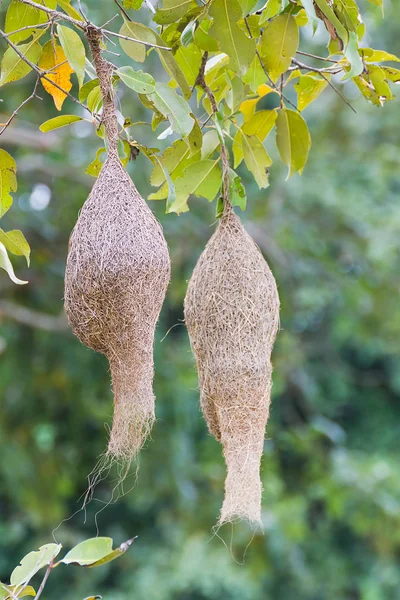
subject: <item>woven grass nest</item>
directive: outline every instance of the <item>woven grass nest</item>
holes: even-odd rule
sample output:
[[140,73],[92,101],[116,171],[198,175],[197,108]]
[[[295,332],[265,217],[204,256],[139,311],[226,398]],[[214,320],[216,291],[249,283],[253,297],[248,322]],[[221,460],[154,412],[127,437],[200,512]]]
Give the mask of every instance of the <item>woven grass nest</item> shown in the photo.
[[245,518],[253,524],[261,524],[261,496],[260,465],[269,410],[272,368],[270,357],[279,326],[279,300],[276,283],[269,267],[255,243],[243,227],[239,218],[231,210],[225,213],[197,263],[188,286],[185,302],[185,320],[196,360],[199,377],[201,407],[210,432],[222,445],[227,468],[225,496],[219,519],[219,525]]
[[106,355],[109,360],[114,394],[114,416],[107,453],[113,458],[129,461],[137,454],[150,432],[154,419],[153,368],[153,346],[156,323],[164,300],[170,277],[170,260],[167,245],[160,225],[134,185],[118,157],[118,130],[111,82],[112,68],[100,55],[99,33],[92,31],[88,36],[103,96],[103,117],[109,145],[107,158],[88,198],[84,204],[70,239],[65,279],[65,311],[74,333],[86,346]]

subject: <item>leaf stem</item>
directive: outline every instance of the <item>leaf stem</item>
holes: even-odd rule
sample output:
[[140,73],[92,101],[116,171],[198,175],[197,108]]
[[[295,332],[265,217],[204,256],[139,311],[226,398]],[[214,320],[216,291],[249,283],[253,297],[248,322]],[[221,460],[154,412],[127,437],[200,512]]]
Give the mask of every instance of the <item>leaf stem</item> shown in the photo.
[[53,566],[53,561],[52,559],[47,568],[44,576],[34,600],[38,600],[40,597],[46,584],[51,571]]

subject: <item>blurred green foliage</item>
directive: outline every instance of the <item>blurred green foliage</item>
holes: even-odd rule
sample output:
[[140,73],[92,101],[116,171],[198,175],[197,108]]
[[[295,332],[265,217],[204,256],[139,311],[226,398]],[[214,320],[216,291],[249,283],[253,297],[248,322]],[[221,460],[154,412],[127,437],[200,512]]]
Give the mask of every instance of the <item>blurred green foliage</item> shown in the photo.
[[[319,104],[306,110],[314,143],[304,175],[284,183],[285,171],[273,171],[270,190],[259,192],[246,170],[241,173],[247,186],[248,208],[243,220],[263,250],[277,280],[282,303],[281,330],[274,353],[273,402],[263,465],[265,535],[256,534],[241,566],[233,561],[229,550],[231,529],[219,531],[229,548],[211,534],[223,496],[224,467],[220,447],[208,433],[199,409],[196,373],[183,320],[182,304],[188,278],[211,232],[215,208],[202,199],[191,200],[191,212],[181,216],[163,214],[162,202],[150,204],[162,222],[172,255],[173,277],[161,318],[155,347],[157,418],[152,440],[141,453],[138,481],[132,474],[125,486],[126,495],[105,508],[113,489],[113,474],[98,486],[95,499],[86,510],[60,526],[56,538],[67,548],[96,533],[96,519],[101,535],[114,537],[115,543],[139,535],[130,552],[114,563],[86,572],[65,568],[54,573],[44,596],[75,600],[96,592],[109,600],[142,599],[169,600],[396,600],[400,592],[400,378],[399,373],[400,329],[399,288],[400,190],[398,105],[396,101],[381,110],[355,98],[356,115],[328,88]],[[4,217],[4,226],[22,228],[32,247],[32,267],[27,271],[22,258],[14,260],[17,274],[31,283],[22,289],[12,285],[4,272],[0,276],[0,580],[5,581],[23,554],[51,540],[51,530],[80,507],[78,497],[86,490],[86,478],[106,444],[113,406],[106,360],[82,346],[67,330],[43,331],[33,312],[30,327],[11,317],[16,306],[58,317],[62,310],[63,276],[69,235],[93,179],[83,173],[102,142],[81,124],[50,134],[39,134],[36,126],[57,113],[48,98],[28,105],[0,141],[17,158],[19,185],[13,210]],[[399,0],[393,0],[381,22],[378,7],[366,12],[375,47],[399,53]],[[9,86],[0,107],[7,115],[28,95],[32,81],[28,78]],[[128,169],[143,196],[150,194],[149,165],[141,155]],[[252,533],[240,525],[235,529],[232,551],[240,560]],[[114,7],[88,1],[94,19],[101,23],[114,14]],[[138,130],[138,134],[151,144],[151,132]],[[132,110],[140,121],[144,108],[135,105]],[[318,32],[309,49],[318,51]],[[126,90],[121,103],[129,105],[129,94]],[[273,139],[268,150],[276,156]]]

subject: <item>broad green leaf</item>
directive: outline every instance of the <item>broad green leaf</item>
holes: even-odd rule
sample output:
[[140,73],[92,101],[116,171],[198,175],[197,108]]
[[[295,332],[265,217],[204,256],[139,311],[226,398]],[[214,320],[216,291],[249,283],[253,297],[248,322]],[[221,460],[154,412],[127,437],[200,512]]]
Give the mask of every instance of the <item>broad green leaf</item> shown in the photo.
[[241,210],[245,210],[247,202],[246,192],[244,187],[240,178],[234,170],[230,168],[229,177],[229,197],[232,205],[240,207]]
[[80,89],[79,92],[79,98],[80,102],[84,103],[86,101],[89,94],[95,87],[99,86],[99,80],[96,78],[94,78],[85,83]]
[[[171,51],[167,50],[157,49],[157,52],[164,67],[167,72],[177,83],[180,87],[185,98],[191,97],[191,89],[182,71],[176,61]],[[121,34],[129,37],[160,46],[165,46],[165,42],[162,39],[156,32],[142,24],[126,20],[120,31]],[[146,55],[146,46],[135,42],[120,39],[120,43],[122,48],[127,55],[139,62],[144,62]]]
[[350,70],[346,73],[342,79],[342,81],[350,79],[362,73],[363,69],[363,63],[358,50],[358,41],[357,34],[353,32],[350,32],[349,37],[349,41],[347,46],[344,51],[344,53],[351,66]]
[[242,10],[242,14],[245,18],[256,6],[258,2],[258,0],[239,0],[239,3]]
[[232,149],[234,158],[234,167],[235,169],[239,166],[243,159],[243,135],[240,129],[239,128],[233,139]]
[[84,45],[79,35],[73,30],[65,26],[57,25],[57,31],[61,45],[64,51],[66,57],[71,67],[77,75],[79,86],[81,88],[83,84],[85,75],[85,60],[86,58]]
[[334,31],[343,43],[345,47],[348,43],[349,37],[348,32],[344,26],[340,22],[333,10],[326,0],[315,0],[315,4],[319,10],[325,18],[324,21],[326,26],[332,38],[332,27]]
[[[297,95],[298,103],[297,101],[298,110],[301,111],[305,109],[310,103],[317,99],[328,84],[327,80],[322,78],[317,75],[308,74],[306,75],[300,75],[299,80],[294,85]],[[327,74],[327,78],[329,78],[329,74]]]
[[242,78],[244,83],[248,84],[252,92],[256,93],[259,86],[265,83],[267,77],[264,71],[258,56],[255,56],[247,72]]
[[[169,173],[172,173],[182,159],[190,156],[190,150],[184,140],[177,140],[165,150],[162,156],[162,163],[166,168]],[[150,177],[150,182],[152,186],[158,186],[164,184],[165,178],[161,164],[157,162]]]
[[17,188],[16,169],[17,171],[16,163],[12,156],[2,149],[0,149],[0,218],[5,214],[12,205],[13,199],[9,192],[17,192]]
[[135,10],[139,10],[141,7],[144,1],[145,0],[123,0],[122,3],[123,5],[127,10],[131,9]]
[[[10,47],[5,52],[1,61],[1,65],[0,86],[1,86],[7,83],[21,79],[27,75],[33,69],[16,53],[14,49]],[[35,37],[32,41],[18,46],[19,51],[31,62],[35,64],[38,62],[42,52],[42,48]]]
[[29,596],[36,596],[36,590],[31,586],[11,586],[0,583],[0,600],[10,600],[16,598],[21,598]]
[[204,28],[206,23],[202,22],[196,30],[194,34],[194,39],[195,43],[201,50],[211,52],[217,52],[219,48],[217,40],[210,36],[208,32]]
[[263,142],[274,126],[277,118],[277,110],[263,110],[255,113],[248,121],[243,124],[242,129],[243,133],[250,136],[256,136],[262,142]]
[[260,20],[260,26],[264,25],[266,22],[276,16],[282,9],[282,0],[267,0],[262,12]]
[[111,561],[125,553],[135,539],[133,538],[122,544],[115,550],[112,549],[113,542],[112,538],[104,537],[98,537],[86,540],[71,549],[61,561],[65,564],[73,564],[88,567],[97,567]]
[[106,147],[102,147],[97,150],[95,159],[89,164],[85,172],[85,173],[94,177],[98,177],[100,173],[103,163],[100,159],[101,155],[106,152]]
[[42,568],[50,563],[59,553],[62,547],[61,544],[50,543],[40,547],[38,551],[33,551],[28,554],[20,561],[20,565],[15,568],[11,575],[10,581],[11,585],[21,585],[27,582]]
[[83,118],[75,115],[63,115],[50,119],[41,124],[39,128],[41,132],[47,132],[56,129],[64,127],[76,122],[83,120]]
[[219,137],[217,131],[214,129],[206,132],[203,138],[202,146],[201,151],[201,158],[203,159],[207,158],[212,155],[219,145],[220,143]]
[[[125,21],[119,32],[122,35],[148,43],[155,44],[155,34],[151,29],[140,23]],[[146,47],[144,44],[135,42],[128,40],[120,39],[120,44],[123,50],[129,57],[138,62],[144,62],[146,55]]]
[[180,38],[182,46],[186,47],[193,43],[194,41],[194,35],[196,28],[196,23],[195,21],[191,21],[186,26],[183,31]]
[[189,210],[187,203],[190,195],[200,196],[204,197],[210,201],[214,199],[221,185],[221,171],[219,165],[219,159],[215,160],[206,159],[189,165],[183,172],[182,176],[175,181],[176,199],[174,203],[168,208],[167,212],[175,212],[178,214]]
[[175,58],[186,79],[190,86],[193,86],[197,78],[199,71],[201,63],[202,58],[202,54],[195,44],[190,44],[188,47],[180,46],[175,54]]
[[308,19],[310,25],[312,26],[313,34],[315,34],[317,27],[318,27],[319,21],[316,15],[313,0],[301,0],[301,2],[306,12]]
[[185,140],[188,145],[190,149],[190,155],[197,154],[202,148],[203,136],[202,131],[196,119],[195,123],[189,135]]
[[289,12],[278,16],[266,25],[260,42],[259,51],[270,76],[275,83],[281,75],[286,72],[291,63],[291,61],[298,48],[299,42],[299,35],[298,26],[294,18]]
[[92,565],[112,552],[112,548],[113,542],[112,538],[106,537],[97,537],[88,539],[80,543],[70,550],[64,557],[61,562],[65,564],[76,564],[82,566],[87,566]]
[[251,39],[238,27],[237,23],[243,14],[237,0],[215,0],[212,4],[209,12],[214,21],[211,30],[211,34],[219,43],[220,49],[229,56],[229,65],[232,70],[239,74],[244,75],[255,55],[255,41]]
[[71,5],[71,0],[57,0],[59,7],[63,9],[69,16],[80,21],[82,20],[82,17],[80,13],[74,9]]
[[384,72],[387,79],[388,80],[394,83],[399,83],[400,81],[400,70],[391,67],[387,67],[383,66],[385,67],[381,67]]
[[170,87],[163,83],[157,83],[155,92],[150,95],[150,99],[154,104],[158,111],[168,118],[173,131],[183,136],[187,136],[191,131],[194,124],[194,120],[190,113],[191,113],[191,109],[187,102]]
[[268,175],[268,168],[272,163],[271,159],[262,143],[256,136],[252,136],[242,135],[243,154],[245,163],[247,168],[253,175],[259,188],[265,188],[269,186]]
[[359,51],[363,58],[367,62],[387,62],[391,61],[396,62],[400,62],[400,58],[394,55],[383,50],[377,50],[369,48],[360,48]]
[[392,100],[393,98],[390,87],[387,82],[386,78],[386,74],[384,70],[380,67],[376,65],[370,65],[368,69],[368,76],[380,100],[381,104],[388,100]]
[[226,74],[227,81],[229,82],[228,89],[226,97],[226,103],[233,113],[239,108],[245,96],[244,90],[244,86],[241,78],[236,76],[231,79]]
[[[8,34],[11,32],[22,28],[45,23],[47,19],[45,12],[25,4],[24,4],[19,0],[12,0],[6,14],[4,31]],[[31,29],[27,29],[9,36],[11,41],[17,44],[31,36],[37,30]]]
[[310,136],[307,125],[302,116],[295,111],[284,108],[278,111],[278,115],[276,123],[276,133],[277,145],[282,161],[289,167],[288,178],[298,171],[301,173],[307,161],[309,151],[311,144]]
[[128,87],[137,92],[143,94],[149,94],[155,91],[155,81],[151,75],[142,71],[135,71],[131,66],[124,66],[126,67],[121,67],[114,72],[118,75],[124,83]]
[[92,89],[89,93],[87,99],[87,105],[90,111],[93,114],[97,113],[100,109],[102,105],[102,95],[101,90],[99,85],[98,85]]
[[185,15],[192,7],[197,5],[191,0],[163,0],[163,8],[158,9],[156,13],[153,18],[154,22],[161,25],[169,24],[175,22]]
[[5,270],[8,274],[10,278],[15,284],[22,285],[26,284],[29,282],[21,280],[16,277],[10,260],[8,256],[7,251],[3,243],[0,242],[0,268]]
[[30,261],[30,248],[28,243],[25,237],[21,231],[17,230],[13,230],[6,232],[0,228],[0,240],[8,251],[15,255],[24,256],[27,262],[28,266]]

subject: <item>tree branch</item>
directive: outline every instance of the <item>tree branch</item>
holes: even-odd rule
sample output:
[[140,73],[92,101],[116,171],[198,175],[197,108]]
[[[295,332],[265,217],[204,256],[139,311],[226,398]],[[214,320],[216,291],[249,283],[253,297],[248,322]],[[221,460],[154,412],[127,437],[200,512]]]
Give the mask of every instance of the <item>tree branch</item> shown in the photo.
[[53,559],[49,564],[46,571],[40,586],[37,593],[34,600],[38,600],[40,597],[46,584],[51,571],[53,566]]
[[[221,154],[223,177],[223,203],[224,207],[223,211],[225,215],[232,210],[229,194],[230,172],[229,158],[227,149],[223,139],[221,139]],[[215,116],[218,111],[218,106],[214,94],[206,82],[205,77],[205,70],[208,58],[208,52],[206,51],[203,55],[199,72],[193,87],[200,86],[206,94],[210,102],[213,116]]]
[[36,329],[40,329],[45,331],[60,332],[68,331],[68,324],[63,313],[57,316],[48,315],[16,304],[5,300],[0,300],[0,317],[5,317],[13,320],[23,325]]
[[3,133],[7,128],[15,117],[23,107],[24,106],[32,99],[36,97],[38,97],[36,93],[39,82],[39,77],[38,77],[35,84],[32,94],[21,103],[14,111],[10,117],[3,126],[1,130],[0,131],[0,135],[4,134]]

